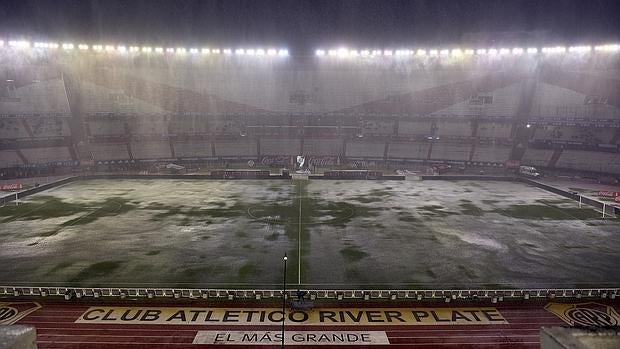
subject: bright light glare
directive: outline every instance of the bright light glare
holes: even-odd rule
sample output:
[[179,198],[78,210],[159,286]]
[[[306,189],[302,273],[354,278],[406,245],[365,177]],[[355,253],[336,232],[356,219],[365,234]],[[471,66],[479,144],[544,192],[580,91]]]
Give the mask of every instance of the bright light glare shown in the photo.
[[161,47],[157,47],[154,49],[155,53],[156,53],[160,54],[164,52],[164,49]]
[[462,53],[463,53],[461,49],[453,49],[451,52],[452,55],[457,56],[462,55]]
[[370,51],[368,50],[363,50],[359,53],[362,54],[360,55],[366,57],[370,55]]
[[220,54],[220,49],[213,49],[212,52],[214,54]]
[[440,55],[447,55],[449,54],[449,50],[445,49],[443,49],[440,51]]
[[275,49],[268,49],[267,51],[267,55],[272,56],[278,55],[277,54],[277,50]]
[[63,43],[62,46],[63,49],[66,50],[72,50],[74,49],[74,45],[71,43]]
[[174,48],[166,48],[166,52],[169,53],[173,53],[175,52]]
[[288,50],[284,49],[280,49],[278,52],[278,55],[281,56],[288,56],[289,54]]
[[224,49],[223,52],[224,54],[229,55],[233,52],[232,51],[231,49]]
[[488,53],[488,54],[492,55],[496,55],[498,53],[497,49],[492,48],[487,51]]
[[[116,51],[117,51],[121,53],[123,53],[127,51],[127,48],[124,46],[118,46],[116,47]],[[129,50],[133,52],[133,47],[130,47]]]
[[468,49],[464,50],[465,54],[468,55],[472,55],[474,54],[474,50],[472,49]]
[[142,52],[147,53],[148,53],[152,52],[152,48],[150,47],[142,47]]
[[178,54],[184,54],[186,53],[186,49],[181,47],[177,48],[175,52]]
[[611,52],[619,51],[620,49],[620,45],[616,44],[607,44],[609,45],[604,45],[596,46],[595,49],[596,51]]
[[246,53],[251,56],[255,55],[256,51],[253,49],[247,49]]
[[103,46],[101,45],[93,45],[93,50],[96,51],[101,51],[103,50]]
[[538,53],[538,48],[528,48],[527,51],[528,54],[534,54]]
[[325,56],[325,51],[321,49],[319,49],[315,51],[315,55],[318,56]]
[[196,48],[190,48],[189,51],[191,54],[195,54],[199,53],[199,50]]
[[590,46],[574,46],[569,48],[569,52],[590,52],[592,49],[592,47]]
[[203,48],[201,51],[201,53],[207,55],[211,53],[210,49],[206,48]]
[[78,47],[79,50],[88,50],[89,48],[89,46],[85,44],[79,44]]
[[110,45],[106,45],[105,48],[106,51],[111,52],[115,51],[115,47]]
[[481,55],[486,54],[486,49],[477,49],[476,52],[476,54]]
[[435,49],[431,49],[429,52],[429,53],[431,56],[435,56],[439,54],[438,53],[439,51]]
[[236,49],[235,54],[239,55],[243,55],[245,54],[245,50],[243,49]]
[[9,41],[8,43],[10,47],[21,48],[28,48],[30,47],[30,43],[27,41]]
[[263,49],[257,49],[256,51],[256,55],[259,56],[264,56],[265,54],[265,50]]
[[521,55],[523,52],[523,48],[513,48],[512,51],[513,54],[517,55]]
[[383,53],[384,56],[391,56],[393,55],[393,51],[391,50],[384,50]]
[[417,50],[417,55],[420,56],[425,56],[427,54],[426,50],[420,49]]

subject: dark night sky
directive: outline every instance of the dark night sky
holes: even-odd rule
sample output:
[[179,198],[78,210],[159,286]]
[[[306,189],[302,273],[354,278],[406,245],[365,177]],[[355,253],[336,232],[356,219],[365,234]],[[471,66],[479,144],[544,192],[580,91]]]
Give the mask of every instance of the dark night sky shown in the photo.
[[500,32],[527,31],[541,30],[546,32],[546,41],[565,44],[584,42],[619,41],[620,27],[620,0],[433,0],[346,0],[224,0],[216,1],[178,0],[172,1],[150,0],[0,0],[0,36],[6,37],[25,33],[30,39],[77,40],[120,42],[128,44],[182,44],[188,46],[195,44],[238,45],[253,44],[286,46],[297,52],[322,47],[344,44],[352,46],[408,46],[424,44],[452,44],[461,42],[466,37],[463,33],[481,32],[491,33],[489,37],[501,38]]

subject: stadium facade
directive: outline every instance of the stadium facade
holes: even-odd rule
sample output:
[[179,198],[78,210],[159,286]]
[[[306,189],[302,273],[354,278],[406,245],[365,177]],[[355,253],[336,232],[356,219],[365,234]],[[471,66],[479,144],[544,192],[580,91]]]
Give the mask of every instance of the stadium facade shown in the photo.
[[209,161],[288,165],[300,153],[325,166],[363,161],[365,167],[419,163],[442,163],[497,167],[517,163],[550,169],[584,171],[599,176],[620,175],[620,83],[618,46],[563,48],[464,50],[400,50],[392,51],[318,50],[316,56],[290,56],[283,50],[240,50],[225,51],[213,50],[58,45],[3,42],[0,52],[0,166],[6,176],[46,173],[68,168],[93,167],[109,169],[143,163]]

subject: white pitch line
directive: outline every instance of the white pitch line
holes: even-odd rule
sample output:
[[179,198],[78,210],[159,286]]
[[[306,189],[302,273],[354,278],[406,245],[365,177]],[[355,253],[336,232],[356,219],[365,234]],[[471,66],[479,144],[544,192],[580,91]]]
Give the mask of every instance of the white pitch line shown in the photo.
[[300,181],[299,186],[299,207],[298,228],[298,285],[302,284],[301,283],[301,238],[302,220],[301,222],[302,216],[302,192],[301,187],[302,185]]

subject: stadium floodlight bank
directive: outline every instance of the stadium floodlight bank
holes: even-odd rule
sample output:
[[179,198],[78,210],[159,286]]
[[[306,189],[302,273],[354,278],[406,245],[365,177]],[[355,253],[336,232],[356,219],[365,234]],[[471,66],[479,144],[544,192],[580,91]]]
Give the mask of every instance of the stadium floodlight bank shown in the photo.
[[[473,48],[454,47],[450,48],[387,48],[379,49],[364,48],[360,49],[341,47],[328,49],[322,48],[315,50],[315,57],[360,58],[373,58],[382,57],[397,58],[435,56],[444,56],[503,55],[511,55],[515,56],[539,54],[585,53],[596,52],[604,53],[620,51],[620,44],[614,43],[605,43],[605,44],[562,46],[509,47]],[[97,43],[45,42],[36,41],[3,39],[0,43],[0,48],[23,50],[40,50],[74,52],[101,52],[105,53],[157,55],[170,54],[179,55],[228,56],[232,55],[237,56],[260,57],[266,56],[283,57],[290,56],[287,48],[261,47],[249,47],[241,48],[223,47],[225,48],[199,46],[186,48],[181,46],[163,46],[141,45],[143,46],[119,44],[114,45]]]

